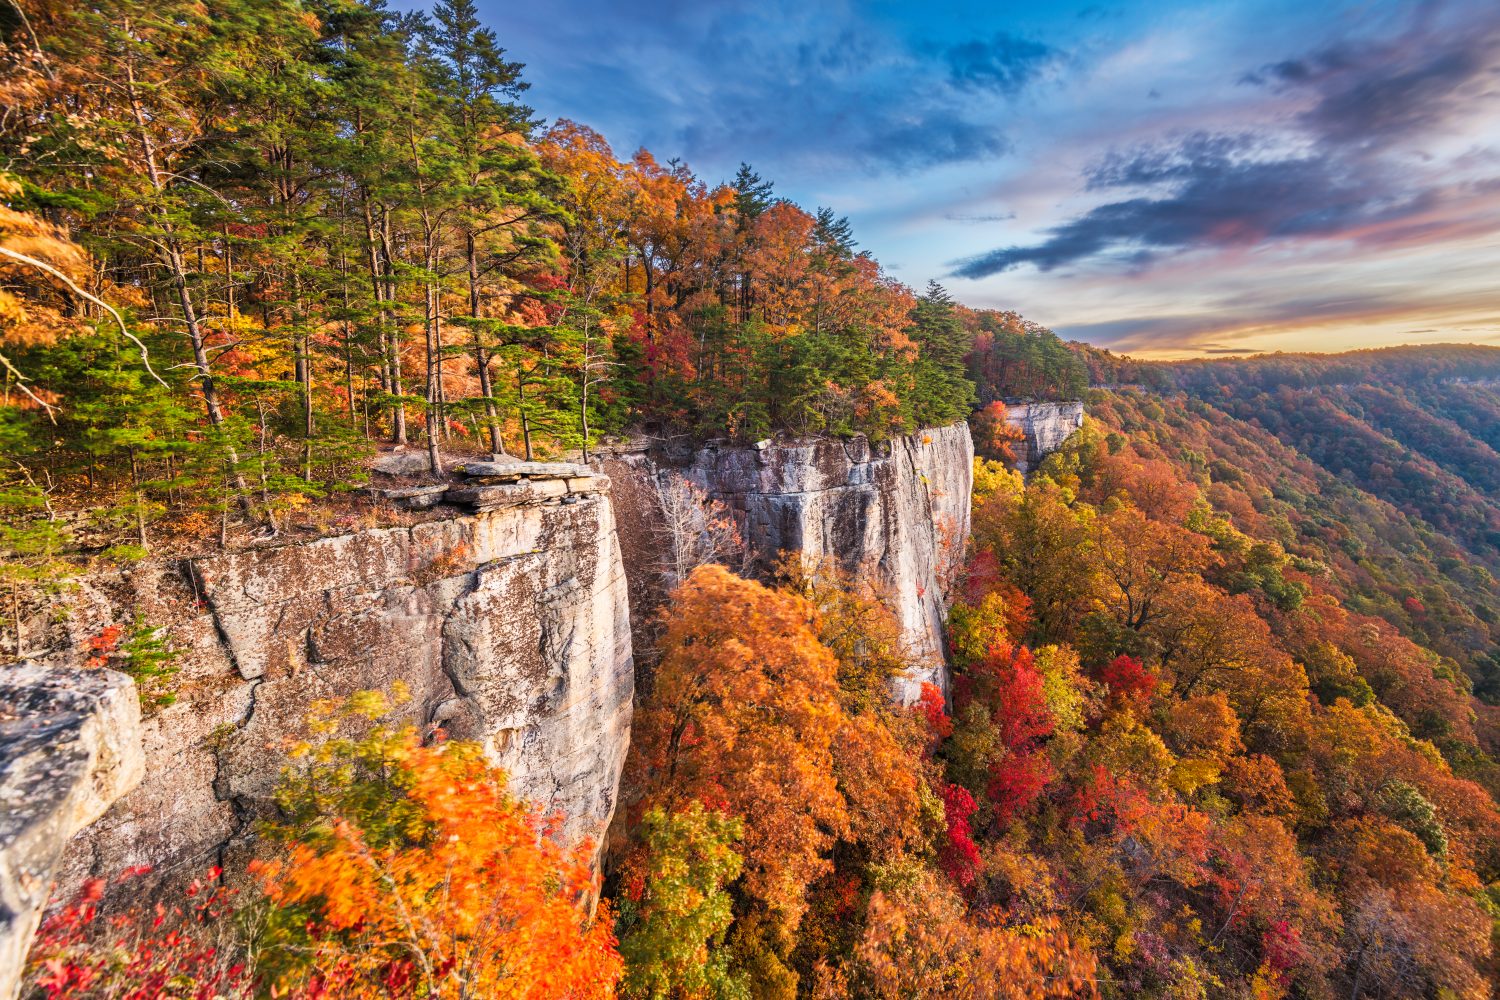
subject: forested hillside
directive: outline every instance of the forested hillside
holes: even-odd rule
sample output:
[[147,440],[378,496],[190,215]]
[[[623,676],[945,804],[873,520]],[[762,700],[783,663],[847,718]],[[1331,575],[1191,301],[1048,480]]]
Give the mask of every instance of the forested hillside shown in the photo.
[[[147,566],[170,574],[208,647],[225,626],[178,555],[209,550],[245,560],[322,535],[332,563],[362,534],[388,570],[373,590],[325,565],[330,579],[277,605],[288,622],[338,593],[364,655],[416,621],[469,669],[469,642],[531,614],[559,619],[535,648],[543,701],[589,706],[558,661],[579,653],[556,605],[588,599],[572,562],[589,560],[619,604],[578,614],[620,624],[603,644],[625,680],[600,830],[615,816],[607,844],[569,842],[551,804],[523,801],[482,740],[449,738],[472,693],[461,670],[416,727],[399,668],[388,691],[338,691],[318,620],[291,625],[256,669],[225,664],[250,703],[239,715],[189,717],[211,805],[254,833],[150,899],[130,891],[143,869],[100,873],[48,913],[27,971],[29,997],[485,997],[670,1000],[1100,997],[1482,999],[1494,994],[1500,891],[1500,349],[1461,346],[1154,365],[1073,344],[1013,312],[967,309],[935,283],[919,293],[884,272],[835,209],[792,205],[748,165],[722,179],[642,150],[624,154],[583,123],[535,120],[522,71],[468,0],[441,0],[428,15],[393,13],[376,0],[33,0],[0,8],[0,370],[0,662],[40,653],[26,623],[68,620],[78,579],[114,595]],[[727,505],[657,468],[638,493],[677,519],[639,546],[673,549],[660,613],[633,638],[606,477],[570,464],[549,470],[550,499],[512,465],[474,488],[518,496],[513,542],[563,569],[545,588],[511,557],[422,549],[391,510],[345,498],[382,450],[421,455],[404,482],[443,483],[456,459],[588,457],[608,437],[696,445],[779,435],[887,438],[969,419],[977,446],[972,537],[930,572],[947,605],[945,663],[925,662],[872,582],[789,554],[758,580]],[[60,653],[132,675],[158,722],[181,670],[203,689],[225,681],[192,662],[200,649],[131,607]],[[312,690],[259,750],[283,770],[256,814],[218,770],[265,695]],[[1014,471],[1008,404],[1084,399],[1088,422],[1025,479]],[[523,522],[587,511],[597,554],[540,552]],[[483,585],[521,595],[463,632],[429,609]],[[525,704],[484,737],[528,753]],[[930,472],[914,459],[895,474],[933,510]],[[912,705],[892,697],[894,680],[933,676]],[[240,607],[239,644],[262,634],[254,603]],[[577,756],[601,735],[581,724],[563,735]],[[480,505],[467,521],[476,539],[502,516]],[[968,437],[954,426],[951,449],[968,483]]]
[[700,178],[683,162],[660,162],[647,150],[618,155],[596,131],[566,120],[542,125],[522,102],[527,83],[469,0],[437,4],[430,19],[352,0],[148,4],[123,0],[101,4],[33,3],[5,11],[3,178],[4,405],[0,414],[8,520],[49,503],[87,510],[95,546],[152,547],[155,523],[171,516],[176,533],[263,530],[283,512],[357,481],[377,441],[426,447],[435,474],[449,452],[553,456],[625,430],[755,439],[777,432],[885,435],[963,418],[971,395],[963,364],[971,335],[940,288],[918,296],[858,249],[848,222],[829,209],[803,210],[746,166],[733,178]]
[[1280,355],[1228,363],[1183,363],[1162,367],[1167,382],[1241,420],[1256,423],[1334,475],[1416,517],[1454,539],[1492,569],[1500,567],[1500,454],[1494,449],[1500,438],[1493,416],[1500,411],[1500,348],[1472,346],[1440,346],[1357,352],[1332,356]]

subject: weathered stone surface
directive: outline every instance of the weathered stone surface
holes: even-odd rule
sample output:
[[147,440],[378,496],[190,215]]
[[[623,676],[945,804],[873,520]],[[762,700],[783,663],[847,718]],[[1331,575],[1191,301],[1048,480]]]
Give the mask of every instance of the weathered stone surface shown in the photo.
[[50,889],[56,867],[69,838],[104,813],[112,803],[137,785],[144,775],[139,707],[133,682],[122,674],[105,670],[63,670],[27,663],[0,668],[0,999],[11,1000],[16,994],[25,957]]
[[569,493],[568,481],[561,479],[536,480],[449,488],[445,494],[446,501],[477,511],[488,511],[548,502]]
[[415,495],[395,501],[398,507],[408,510],[421,510],[433,508],[445,500],[444,490]]
[[1017,469],[1023,473],[1028,473],[1047,455],[1059,449],[1066,440],[1083,425],[1084,405],[1080,400],[1070,402],[1009,404],[1007,408],[1007,422],[1019,428],[1025,435],[1024,441],[1016,443]]
[[432,484],[428,485],[395,488],[365,487],[358,491],[360,494],[376,499],[381,499],[389,501],[398,508],[413,510],[430,508],[443,501],[445,492],[449,488],[447,484]]
[[433,495],[440,495],[448,489],[447,484],[432,484],[416,486],[391,488],[368,487],[360,491],[375,497],[394,500],[406,500]]
[[147,779],[71,842],[58,877],[65,889],[90,875],[112,876],[130,865],[147,864],[190,877],[216,861],[242,858],[285,763],[286,743],[303,735],[311,703],[403,682],[413,695],[396,716],[422,728],[441,725],[455,738],[475,739],[508,771],[514,792],[563,812],[567,837],[601,841],[611,819],[629,734],[633,676],[625,583],[608,494],[594,493],[500,510],[191,560],[182,603],[159,609],[144,592],[116,595],[115,617],[123,606],[144,606],[150,615],[177,616],[171,632],[180,649],[179,700],[146,720]]
[[537,480],[564,479],[592,475],[591,469],[572,463],[559,463],[516,461],[503,462],[468,462],[459,469],[467,479],[474,480],[504,482],[525,478]]
[[[633,575],[650,576],[661,547],[662,519],[654,501],[653,477],[680,474],[731,509],[760,569],[766,569],[784,552],[799,553],[815,561],[832,559],[857,578],[872,583],[893,608],[919,661],[898,686],[900,697],[914,700],[924,680],[943,683],[942,636],[947,586],[961,558],[969,527],[973,448],[967,425],[957,423],[872,445],[864,437],[763,442],[753,445],[712,444],[676,461],[665,455],[622,454],[601,460],[617,485],[618,515],[632,551],[626,561]],[[660,599],[632,579],[632,600],[647,604]]]
[[423,474],[430,470],[430,460],[426,452],[418,450],[407,450],[403,451],[394,451],[376,458],[371,465],[373,471],[388,475],[402,476]]

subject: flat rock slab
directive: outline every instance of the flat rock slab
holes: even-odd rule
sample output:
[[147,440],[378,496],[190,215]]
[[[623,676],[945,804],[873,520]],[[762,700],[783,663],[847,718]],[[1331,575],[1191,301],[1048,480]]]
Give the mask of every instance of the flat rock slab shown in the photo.
[[359,491],[362,495],[376,499],[388,500],[400,509],[423,509],[431,507],[443,501],[445,492],[450,488],[448,484],[429,485],[395,488],[365,487]]
[[397,488],[368,488],[365,492],[372,495],[394,500],[408,499],[443,493],[449,488],[447,484],[426,485]]
[[478,512],[545,502],[565,496],[569,493],[567,481],[560,479],[542,481],[460,487],[450,488],[445,495],[447,501]]
[[463,464],[461,471],[466,478],[472,481],[512,482],[522,479],[542,480],[567,479],[591,476],[593,472],[588,467],[572,463],[561,463],[514,461],[510,462],[471,462]]
[[607,492],[610,486],[609,476],[590,475],[581,477],[518,480],[510,483],[477,483],[473,485],[449,488],[442,498],[446,501],[479,512],[564,500],[569,501],[581,495]]

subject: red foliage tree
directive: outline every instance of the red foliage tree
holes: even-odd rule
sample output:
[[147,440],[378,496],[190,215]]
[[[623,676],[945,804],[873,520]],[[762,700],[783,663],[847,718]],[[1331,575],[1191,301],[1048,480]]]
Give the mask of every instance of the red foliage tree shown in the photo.
[[945,837],[939,851],[939,861],[945,873],[960,887],[966,888],[973,883],[979,868],[979,851],[972,838],[970,818],[977,808],[977,804],[969,792],[960,786],[945,784],[941,789],[946,825]]
[[1141,660],[1122,653],[1098,671],[1098,680],[1108,687],[1110,705],[1117,708],[1124,707],[1139,709],[1144,708],[1149,702],[1157,684],[1157,677],[1145,668]]

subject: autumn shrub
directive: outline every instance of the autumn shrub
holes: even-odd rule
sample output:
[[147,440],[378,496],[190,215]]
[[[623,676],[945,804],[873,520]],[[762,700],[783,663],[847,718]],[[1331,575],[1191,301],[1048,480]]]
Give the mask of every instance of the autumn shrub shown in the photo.
[[970,819],[977,807],[973,796],[961,786],[945,785],[941,790],[947,827],[945,840],[939,849],[939,862],[944,872],[960,887],[967,887],[974,882],[980,861],[978,849],[973,840]]
[[[56,909],[43,922],[32,945],[25,976],[29,996],[60,1000],[108,997],[114,1000],[235,1000],[252,996],[253,979],[245,962],[233,914],[238,894],[218,883],[222,871],[214,867],[188,886],[181,898],[108,912],[104,907],[107,885],[103,879],[89,879],[72,899]],[[115,897],[130,893],[149,870],[137,867],[124,873],[114,891]]]
[[281,857],[255,865],[264,891],[273,907],[258,952],[265,983],[275,993],[307,997],[475,997],[553,1000],[611,996],[622,969],[607,904],[592,906],[595,894],[590,845],[563,846],[556,821],[508,794],[504,775],[487,763],[481,747],[463,741],[424,746],[415,730],[378,725],[359,735],[338,735],[339,722],[378,716],[388,707],[382,697],[366,694],[339,710],[323,705],[318,744],[301,746],[277,798],[285,817],[266,828],[267,837],[285,848]]
[[674,814],[655,807],[643,819],[639,846],[626,861],[619,903],[620,950],[627,964],[622,991],[627,997],[663,1000],[679,997],[729,998],[745,994],[745,984],[730,966],[730,956],[724,948],[725,936],[733,921],[732,900],[725,887],[739,876],[743,861],[732,845],[742,837],[743,822],[709,810],[696,800]]

